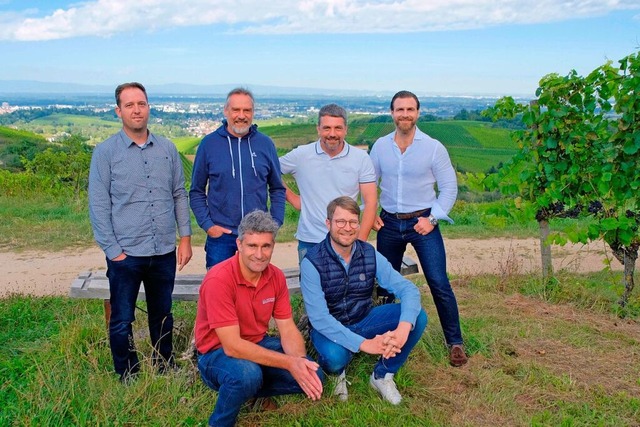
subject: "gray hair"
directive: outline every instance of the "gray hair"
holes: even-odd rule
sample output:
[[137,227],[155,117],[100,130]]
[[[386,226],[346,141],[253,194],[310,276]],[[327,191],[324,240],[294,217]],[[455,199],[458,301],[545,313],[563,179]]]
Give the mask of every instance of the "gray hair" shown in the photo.
[[322,107],[319,112],[318,121],[318,125],[320,125],[320,121],[323,116],[328,116],[333,117],[342,118],[346,127],[347,123],[347,113],[345,109],[341,107],[336,104],[329,104]]
[[227,108],[229,103],[229,99],[234,95],[245,95],[251,98],[252,106],[253,106],[255,102],[254,97],[252,93],[249,89],[241,87],[238,87],[233,89],[228,93],[224,106],[226,108]]
[[279,228],[278,224],[268,212],[258,210],[254,210],[242,218],[238,228],[238,238],[241,242],[246,234],[269,233],[273,235],[273,239],[275,240]]

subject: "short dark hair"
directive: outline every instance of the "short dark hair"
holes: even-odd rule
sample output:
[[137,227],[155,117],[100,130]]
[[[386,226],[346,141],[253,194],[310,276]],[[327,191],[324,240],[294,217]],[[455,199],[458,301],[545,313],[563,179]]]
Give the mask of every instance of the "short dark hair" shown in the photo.
[[356,215],[359,217],[360,215],[360,208],[357,202],[350,197],[346,196],[341,196],[334,199],[328,204],[327,209],[327,219],[331,220],[334,214],[337,207],[347,210],[347,211]]
[[320,125],[320,121],[322,117],[327,116],[341,118],[344,120],[345,127],[347,124],[347,113],[345,109],[336,104],[329,104],[322,107],[319,112],[318,121],[318,125]]
[[131,88],[136,88],[140,90],[144,93],[145,97],[148,102],[148,98],[147,93],[145,88],[141,83],[135,82],[130,82],[128,83],[124,83],[119,85],[115,90],[115,97],[117,106],[119,107],[121,102],[120,100],[120,96],[122,92],[126,89]]
[[420,102],[417,96],[413,93],[409,91],[403,90],[398,92],[393,96],[393,97],[390,104],[390,110],[393,111],[394,109],[394,103],[397,98],[412,98],[416,101],[418,111],[420,108]]
[[250,97],[253,106],[255,103],[254,97],[252,93],[249,89],[242,87],[239,87],[232,89],[228,94],[225,101],[224,108],[228,107],[229,99],[234,95],[245,95]]
[[241,242],[246,234],[269,233],[273,235],[273,239],[275,240],[279,228],[278,224],[268,212],[258,210],[254,210],[242,218],[238,228],[238,238]]

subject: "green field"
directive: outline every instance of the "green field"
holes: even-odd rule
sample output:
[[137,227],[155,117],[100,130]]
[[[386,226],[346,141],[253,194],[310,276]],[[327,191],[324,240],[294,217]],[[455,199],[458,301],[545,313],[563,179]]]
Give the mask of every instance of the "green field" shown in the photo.
[[[515,144],[510,140],[508,129],[494,127],[492,123],[471,121],[449,120],[440,120],[431,122],[420,122],[419,127],[426,133],[442,142],[449,150],[453,163],[459,171],[472,172],[485,172],[509,160],[516,152]],[[90,143],[97,143],[119,130],[122,124],[116,120],[107,120],[97,117],[57,113],[30,122],[21,126],[37,134],[52,135],[62,132],[79,134],[88,138]],[[317,140],[317,133],[315,121],[310,119],[305,124],[299,119],[273,119],[258,122],[260,131],[270,136],[274,141],[281,154],[298,146]],[[370,122],[369,116],[363,116],[350,122],[346,140],[353,145],[371,145],[380,137],[394,131],[393,122]],[[180,136],[180,130],[175,127],[152,123],[153,131],[172,139],[181,153],[193,156],[201,137],[197,136]],[[0,134],[0,148],[2,141],[2,134]]]
[[43,142],[46,140],[40,136],[28,131],[9,128],[0,126],[0,145],[4,145],[10,143],[18,142],[22,140],[33,140],[39,142]]
[[[491,123],[471,121],[442,120],[442,121],[419,123],[420,129],[442,142],[448,149],[454,165],[461,171],[478,173],[485,172],[494,167],[509,160],[516,152],[515,144],[511,140],[507,129],[493,127]],[[280,126],[261,126],[260,130],[271,137],[279,149],[287,151],[306,143],[317,140],[317,132],[314,124],[293,124]],[[359,121],[349,126],[346,140],[353,145],[364,145],[371,144],[379,138],[393,131],[394,127],[393,123],[368,123]]]
[[187,137],[177,137],[172,139],[177,148],[180,153],[187,155],[195,154],[195,151],[201,140],[201,137],[193,137],[189,136]]

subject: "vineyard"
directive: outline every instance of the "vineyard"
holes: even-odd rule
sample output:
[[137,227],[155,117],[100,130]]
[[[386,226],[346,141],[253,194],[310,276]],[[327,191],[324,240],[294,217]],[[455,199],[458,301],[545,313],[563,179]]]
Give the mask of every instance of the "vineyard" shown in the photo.
[[[625,292],[619,303],[624,307],[634,287],[634,271],[640,245],[640,174],[640,99],[638,95],[640,87],[640,54],[636,53],[619,60],[616,66],[610,61],[583,77],[573,71],[565,76],[550,74],[543,78],[537,91],[537,99],[527,104],[519,104],[509,97],[502,98],[486,114],[496,119],[520,116],[527,128],[514,133],[519,149],[518,153],[491,181],[494,187],[535,207],[542,244],[542,264],[544,280],[551,285],[553,275],[549,245],[551,241],[560,244],[569,241],[580,243],[596,240],[606,241],[618,261],[624,265],[624,278]],[[576,218],[587,216],[594,220],[588,228],[568,227],[564,233],[550,233],[549,220],[555,217]]]
[[[439,140],[446,146],[450,153],[452,161],[458,170],[472,173],[486,172],[509,160],[517,151],[515,143],[511,141],[508,129],[496,127],[490,123],[485,122],[442,120],[444,121],[419,123],[419,127],[429,135]],[[317,140],[317,133],[315,124],[292,124],[290,125],[260,127],[260,130],[272,138],[280,153],[285,153],[299,145],[308,143]],[[347,141],[354,145],[371,145],[379,138],[392,132],[395,128],[393,122],[379,123],[367,123],[359,120],[348,127]]]

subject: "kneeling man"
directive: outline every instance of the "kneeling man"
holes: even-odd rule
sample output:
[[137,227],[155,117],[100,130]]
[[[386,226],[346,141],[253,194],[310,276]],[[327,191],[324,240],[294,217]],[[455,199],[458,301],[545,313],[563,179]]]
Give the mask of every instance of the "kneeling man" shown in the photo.
[[[270,263],[279,226],[267,212],[253,211],[243,218],[238,228],[237,255],[212,267],[207,273],[201,286],[195,327],[196,345],[198,352],[198,367],[205,384],[219,393],[214,410],[209,419],[209,425],[222,426],[233,426],[242,405],[251,398],[304,392],[312,400],[320,399],[323,388],[322,384],[323,376],[317,364],[306,356],[304,340],[293,320],[287,285],[283,272]],[[273,315],[280,337],[266,336],[269,321]]]
[[[339,374],[334,393],[343,401],[348,398],[345,369],[355,353],[361,351],[380,356],[370,377],[370,385],[379,392],[385,400],[397,405],[402,400],[394,381],[394,375],[405,362],[409,354],[420,338],[427,324],[427,316],[420,303],[420,293],[416,286],[393,269],[389,262],[369,244],[358,239],[360,208],[354,200],[348,197],[339,197],[330,202],[327,208],[326,224],[329,232],[325,240],[310,249],[301,264],[301,287],[305,305],[311,326],[310,337],[318,353],[318,360],[323,370],[330,374]],[[376,279],[379,285],[400,298],[401,303],[373,306],[374,283]]]

